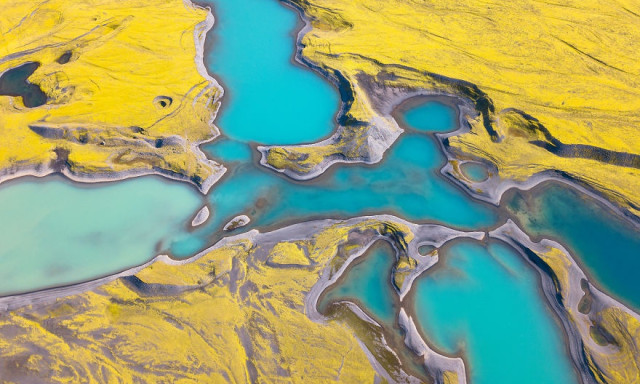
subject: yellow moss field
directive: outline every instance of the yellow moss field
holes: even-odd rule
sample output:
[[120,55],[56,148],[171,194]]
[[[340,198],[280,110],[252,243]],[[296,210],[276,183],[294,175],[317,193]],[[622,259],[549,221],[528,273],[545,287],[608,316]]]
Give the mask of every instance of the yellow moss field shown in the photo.
[[187,1],[134,0],[130,1],[99,0],[71,1],[62,0],[30,1],[0,0],[0,76],[34,62],[37,67],[24,82],[39,87],[46,96],[45,104],[26,106],[24,96],[0,92],[0,180],[27,174],[41,175],[60,170],[77,179],[114,179],[153,173],[191,182],[204,191],[225,172],[222,166],[206,158],[197,146],[219,134],[212,124],[223,91],[206,72],[202,63],[202,42],[214,19],[208,11]]

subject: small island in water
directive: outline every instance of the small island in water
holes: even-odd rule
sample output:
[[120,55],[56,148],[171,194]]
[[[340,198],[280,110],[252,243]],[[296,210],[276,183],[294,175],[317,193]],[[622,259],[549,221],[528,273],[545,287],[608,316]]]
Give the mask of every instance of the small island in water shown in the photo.
[[0,2],[0,382],[195,383],[537,383],[640,384],[640,50],[636,49],[640,5],[629,2],[507,3],[382,0],[115,0]]

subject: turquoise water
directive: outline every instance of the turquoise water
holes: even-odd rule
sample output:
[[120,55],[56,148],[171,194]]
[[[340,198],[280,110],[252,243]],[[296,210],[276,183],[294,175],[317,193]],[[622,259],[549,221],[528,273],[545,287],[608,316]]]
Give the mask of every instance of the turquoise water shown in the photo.
[[597,204],[591,199],[571,190],[552,185],[537,197],[525,200],[521,197],[515,198],[509,205],[514,212],[527,212],[530,217],[523,224],[529,234],[560,240],[584,266],[585,272],[594,277],[596,285],[600,285],[625,303],[640,310],[640,280],[637,275],[640,270],[640,236],[628,224],[618,217],[609,209]]
[[384,324],[393,324],[397,311],[392,298],[396,295],[391,285],[390,277],[395,258],[391,247],[384,243],[378,242],[362,257],[343,276],[343,282],[328,289],[318,304],[318,309],[323,310],[330,303],[356,297],[364,307],[368,314],[378,321]]
[[[449,354],[463,354],[473,383],[556,383],[560,384],[577,383],[571,363],[564,349],[561,329],[540,297],[538,275],[520,256],[502,244],[492,242],[487,248],[476,242],[465,241],[454,244],[449,250],[442,252],[439,266],[416,279],[414,302],[417,323],[429,342],[439,350]],[[319,303],[320,311],[333,301],[354,299],[363,304],[370,315],[388,326],[393,324],[397,311],[392,299],[395,295],[389,281],[394,258],[390,247],[375,247],[347,272],[344,280],[330,288]]]
[[184,224],[201,203],[201,198],[192,187],[179,183],[171,183],[156,177],[145,177],[121,182],[81,187],[58,176],[44,179],[26,178],[19,181],[5,184],[0,187],[0,223],[4,223],[0,232],[0,294],[32,290],[84,280],[111,273],[146,262],[157,252],[168,248],[171,238],[177,233],[186,232]]
[[465,176],[474,181],[478,182],[486,180],[488,177],[488,171],[486,167],[480,164],[476,163],[464,163],[460,167]]
[[459,242],[442,254],[438,269],[423,274],[415,283],[415,308],[419,323],[433,346],[451,355],[463,351],[470,374],[470,382],[476,384],[516,383],[523,384],[560,384],[577,383],[570,361],[564,349],[560,326],[554,322],[551,313],[542,301],[538,289],[539,277],[519,256],[502,244],[492,243],[486,249],[478,243]]
[[334,116],[339,106],[339,94],[328,82],[319,75],[299,66],[294,66],[290,63],[295,47],[293,32],[298,21],[298,14],[275,1],[263,0],[219,0],[198,2],[211,5],[216,18],[214,28],[206,39],[213,42],[213,48],[206,58],[206,64],[210,73],[222,80],[225,91],[222,110],[216,122],[225,135],[242,142],[253,141],[265,144],[289,144],[316,141],[330,134],[334,126]]
[[205,243],[202,239],[219,230],[228,220],[239,214],[246,214],[253,218],[249,228],[253,228],[276,224],[297,222],[314,217],[351,217],[365,214],[394,213],[412,221],[431,220],[471,229],[497,224],[497,216],[493,207],[470,200],[464,193],[439,176],[439,171],[444,159],[438,147],[431,138],[420,134],[405,134],[391,149],[381,164],[374,167],[362,165],[340,167],[319,180],[309,183],[296,183],[252,163],[243,164],[232,170],[224,180],[212,189],[209,199],[213,214],[209,222],[192,234],[177,239],[171,250],[178,256],[185,256],[199,250]]
[[243,163],[250,162],[252,158],[253,152],[249,145],[223,137],[216,141],[214,145],[209,145],[207,148],[207,152],[214,158],[229,167],[235,165],[235,163]]
[[457,129],[456,111],[451,107],[443,103],[436,101],[430,101],[409,110],[404,114],[404,120],[409,126],[417,130],[425,132],[447,132]]

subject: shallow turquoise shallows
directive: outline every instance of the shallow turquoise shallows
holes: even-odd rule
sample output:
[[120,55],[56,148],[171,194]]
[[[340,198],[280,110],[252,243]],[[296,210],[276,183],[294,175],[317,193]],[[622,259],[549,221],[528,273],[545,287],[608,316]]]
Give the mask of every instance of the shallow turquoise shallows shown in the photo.
[[0,295],[66,284],[112,273],[141,264],[169,246],[171,237],[186,230],[185,224],[201,203],[201,198],[195,189],[185,184],[168,182],[157,177],[145,177],[121,182],[89,186],[81,186],[58,177],[48,177],[44,179],[27,178],[0,186],[0,266]]
[[640,310],[640,280],[637,275],[640,270],[640,236],[624,221],[607,208],[602,207],[593,200],[566,188],[551,186],[543,191],[539,196],[526,201],[516,197],[510,204],[510,208],[518,212],[527,212],[531,219],[525,221],[525,229],[533,235],[556,239],[567,246],[577,260],[583,264],[587,273],[595,278],[593,282],[637,310]]
[[493,243],[486,248],[478,243],[460,242],[455,244],[441,256],[440,265],[436,270],[425,273],[415,283],[415,307],[419,324],[433,345],[442,351],[451,354],[463,353],[470,373],[470,382],[476,384],[500,384],[504,383],[533,384],[562,384],[577,383],[576,375],[565,351],[560,327],[554,320],[551,313],[542,301],[539,291],[539,277],[520,256],[501,244]]
[[417,130],[425,132],[447,132],[457,129],[456,112],[453,108],[443,103],[436,101],[431,101],[412,108],[404,113],[404,119],[408,126]]
[[330,134],[334,126],[334,116],[339,106],[339,93],[327,81],[317,74],[299,66],[293,66],[290,61],[295,50],[295,40],[293,32],[298,22],[298,16],[292,9],[288,9],[275,0],[208,0],[199,3],[212,5],[216,18],[213,30],[207,37],[213,44],[205,60],[210,73],[215,77],[222,80],[226,95],[223,101],[223,108],[216,122],[224,134],[239,141],[253,141],[265,144],[290,144],[316,141]]
[[360,304],[364,305],[364,310],[377,321],[383,324],[393,324],[398,310],[394,304],[393,298],[396,294],[391,285],[391,273],[395,258],[391,247],[386,243],[378,242],[344,274],[342,282],[328,289],[318,306],[321,311],[330,303],[356,298]]

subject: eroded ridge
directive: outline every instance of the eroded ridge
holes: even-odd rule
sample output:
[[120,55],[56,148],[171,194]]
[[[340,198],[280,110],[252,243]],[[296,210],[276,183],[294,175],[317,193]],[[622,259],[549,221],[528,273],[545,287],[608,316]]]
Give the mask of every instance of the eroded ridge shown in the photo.
[[[320,174],[335,162],[377,162],[402,131],[390,114],[392,107],[408,97],[433,94],[452,96],[468,107],[462,113],[463,130],[442,139],[449,156],[451,173],[475,196],[498,202],[502,191],[511,186],[530,185],[552,177],[574,182],[602,195],[636,219],[640,213],[640,135],[639,52],[632,48],[640,33],[636,25],[640,8],[621,0],[606,4],[595,1],[570,1],[561,5],[528,1],[513,3],[472,1],[453,4],[430,2],[371,0],[352,2],[337,0],[287,0],[300,11],[307,25],[298,36],[297,59],[325,75],[340,87],[343,102],[336,133],[318,144],[261,148],[264,164],[297,179],[309,179]],[[456,161],[480,160],[494,169],[493,183],[505,183],[487,190],[456,172]]]
[[371,244],[381,240],[389,242],[397,251],[397,270],[405,277],[393,280],[399,293],[409,289],[411,279],[406,275],[417,274],[437,262],[437,252],[420,257],[416,247],[426,244],[436,247],[458,237],[482,238],[485,234],[460,232],[436,225],[415,225],[390,216],[356,218],[345,221],[327,220],[303,223],[264,234],[254,231],[225,239],[191,259],[179,261],[160,256],[143,266],[92,282],[0,299],[0,379],[17,382],[45,380],[54,382],[87,380],[114,382],[193,380],[197,382],[282,382],[324,382],[336,380],[347,382],[371,382],[376,378],[390,382],[411,382],[466,383],[463,360],[438,355],[421,340],[411,319],[402,310],[398,323],[407,332],[400,344],[387,343],[389,332],[352,303],[340,305],[339,314],[328,320],[316,311],[316,300],[324,289],[338,278],[351,262],[362,255]]
[[192,183],[205,193],[225,171],[223,166],[207,158],[197,146],[219,135],[213,122],[223,90],[207,73],[203,63],[203,46],[205,35],[214,23],[210,12],[187,1],[129,1],[95,0],[70,2],[62,0],[23,2],[4,0],[0,2],[0,98],[0,181],[24,175],[42,175],[60,171],[72,179],[81,181],[110,180],[155,173]]
[[557,243],[546,239],[535,243],[510,220],[505,225],[491,232],[489,236],[502,240],[514,247],[528,260],[532,263],[541,275],[543,289],[550,304],[562,322],[569,341],[571,356],[580,373],[584,383],[619,384],[640,382],[640,316],[619,302],[608,296],[592,285],[587,277],[564,247]]

